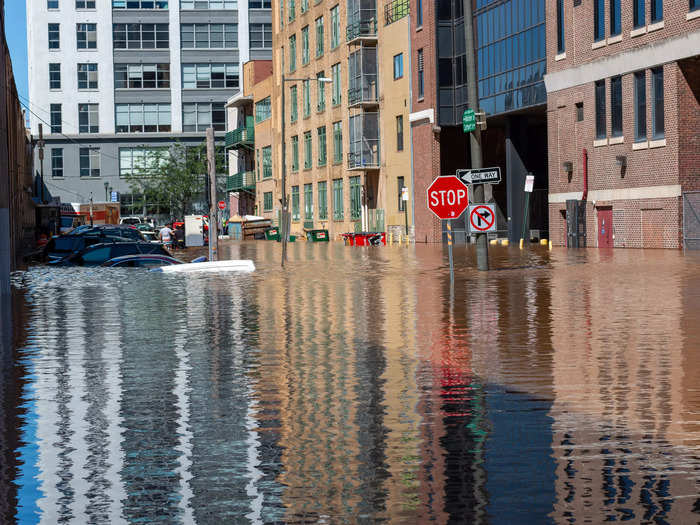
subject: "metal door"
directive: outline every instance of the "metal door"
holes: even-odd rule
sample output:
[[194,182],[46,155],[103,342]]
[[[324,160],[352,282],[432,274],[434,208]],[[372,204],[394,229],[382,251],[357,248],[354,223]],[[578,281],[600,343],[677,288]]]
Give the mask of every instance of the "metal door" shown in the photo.
[[586,247],[586,224],[585,201],[567,200],[566,205],[567,235],[566,247],[573,248]]
[[598,220],[598,248],[613,248],[613,218],[612,207],[606,207],[604,208],[598,208],[597,212]]
[[700,191],[686,192],[683,195],[683,247],[686,249],[700,249]]

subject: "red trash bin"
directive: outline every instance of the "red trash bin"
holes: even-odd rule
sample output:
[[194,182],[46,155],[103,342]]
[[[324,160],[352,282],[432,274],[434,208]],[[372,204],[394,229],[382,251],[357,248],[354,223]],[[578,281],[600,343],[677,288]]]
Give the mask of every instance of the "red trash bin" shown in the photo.
[[341,234],[344,240],[345,244],[346,245],[350,246],[354,246],[355,244],[355,234],[353,233],[343,233],[345,234]]

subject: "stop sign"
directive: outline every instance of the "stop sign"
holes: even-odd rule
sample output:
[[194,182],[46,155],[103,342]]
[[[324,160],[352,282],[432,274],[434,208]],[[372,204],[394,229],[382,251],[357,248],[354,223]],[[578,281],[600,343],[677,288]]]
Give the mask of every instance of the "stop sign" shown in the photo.
[[439,219],[454,219],[459,217],[465,210],[469,203],[467,186],[459,179],[455,176],[443,176],[435,179],[430,185],[427,190],[427,201],[428,207]]
[[218,207],[220,210],[224,210],[226,208],[226,204],[225,201],[218,201]]

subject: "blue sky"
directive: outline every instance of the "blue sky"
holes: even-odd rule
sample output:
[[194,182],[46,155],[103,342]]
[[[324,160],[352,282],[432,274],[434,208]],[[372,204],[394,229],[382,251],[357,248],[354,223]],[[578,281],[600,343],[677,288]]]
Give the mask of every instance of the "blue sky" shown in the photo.
[[26,27],[25,0],[5,0],[5,28],[7,41],[10,51],[17,89],[20,95],[26,100],[28,99],[28,71]]

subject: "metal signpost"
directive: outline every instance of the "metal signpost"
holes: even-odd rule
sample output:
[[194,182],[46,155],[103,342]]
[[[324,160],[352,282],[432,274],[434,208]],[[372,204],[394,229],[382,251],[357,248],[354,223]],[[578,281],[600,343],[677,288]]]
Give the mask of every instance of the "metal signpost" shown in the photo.
[[[534,175],[530,174],[526,176],[524,189],[525,195],[524,213],[523,222],[520,245],[521,249],[523,244],[528,227],[529,223],[529,206],[530,194],[532,193],[534,184]],[[528,243],[529,241],[529,233],[528,235]]]
[[429,209],[441,220],[447,220],[448,250],[451,282],[454,279],[453,272],[454,272],[452,246],[452,219],[459,218],[468,206],[469,200],[468,194],[469,190],[459,178],[455,176],[445,176],[436,178],[429,186],[427,190],[427,204]]

